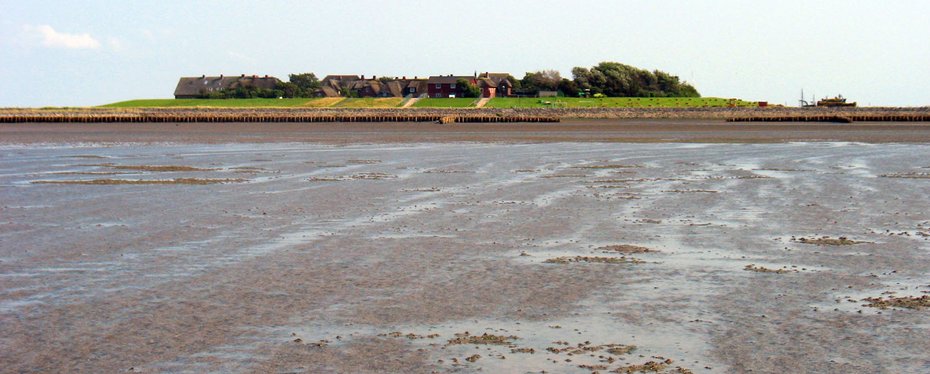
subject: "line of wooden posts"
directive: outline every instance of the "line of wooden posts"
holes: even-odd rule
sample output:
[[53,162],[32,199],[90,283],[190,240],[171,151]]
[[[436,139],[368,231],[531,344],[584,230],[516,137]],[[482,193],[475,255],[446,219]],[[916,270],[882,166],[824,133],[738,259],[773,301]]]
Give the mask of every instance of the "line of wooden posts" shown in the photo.
[[517,115],[507,116],[485,115],[454,115],[390,114],[369,114],[353,115],[349,114],[327,115],[314,114],[310,115],[273,113],[231,114],[208,113],[202,114],[150,114],[126,114],[61,113],[51,114],[0,115],[0,123],[156,123],[186,123],[197,122],[212,123],[235,122],[259,122],[263,123],[280,122],[302,122],[309,123],[332,122],[427,122],[450,123],[515,123],[519,122],[546,123],[560,122],[560,118],[555,116],[533,116]]
[[727,118],[726,122],[828,122],[841,123],[864,122],[925,122],[930,121],[930,115],[924,114],[859,114],[857,115],[795,115],[773,116],[752,116]]

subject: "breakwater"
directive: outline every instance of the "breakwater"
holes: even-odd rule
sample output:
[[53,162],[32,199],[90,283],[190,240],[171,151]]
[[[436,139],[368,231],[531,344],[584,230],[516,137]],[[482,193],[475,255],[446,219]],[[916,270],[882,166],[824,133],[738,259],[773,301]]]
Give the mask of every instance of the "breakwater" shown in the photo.
[[895,114],[879,113],[877,114],[839,115],[815,115],[805,114],[783,115],[771,115],[749,116],[727,118],[726,122],[831,122],[836,123],[869,122],[930,122],[930,114],[910,113],[912,114]]
[[0,123],[36,123],[43,122],[62,123],[153,122],[217,122],[421,122],[464,123],[558,122],[563,119],[687,119],[724,120],[732,122],[838,122],[861,121],[930,121],[930,107],[906,108],[770,108],[516,108],[512,109],[486,108],[251,108],[62,108],[35,109],[0,108]]
[[299,111],[261,111],[257,112],[236,110],[185,111],[181,112],[169,111],[133,113],[134,112],[86,111],[56,112],[22,112],[12,115],[0,115],[0,123],[194,123],[221,123],[240,122],[277,123],[360,122],[436,122],[444,124],[459,123],[547,123],[560,122],[560,117],[548,115],[496,115],[477,112],[473,113],[442,113],[438,114],[422,113],[372,113],[360,112],[338,113],[326,113]]

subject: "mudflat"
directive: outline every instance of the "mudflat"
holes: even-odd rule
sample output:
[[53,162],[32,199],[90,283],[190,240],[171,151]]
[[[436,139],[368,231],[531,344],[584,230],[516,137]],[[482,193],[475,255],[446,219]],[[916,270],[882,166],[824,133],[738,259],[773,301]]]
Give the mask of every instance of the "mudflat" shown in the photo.
[[721,120],[589,120],[567,119],[560,123],[544,124],[511,123],[501,124],[462,123],[446,125],[430,123],[143,123],[38,123],[0,124],[0,139],[8,143],[77,142],[172,142],[205,143],[251,142],[384,143],[413,142],[705,142],[713,143],[726,142],[766,143],[796,141],[846,141],[880,143],[895,142],[919,143],[930,142],[930,122],[858,122],[850,124],[822,123],[727,123]]
[[178,124],[1,125],[0,130],[0,357],[4,372],[578,372],[740,373],[753,372],[926,372],[930,365],[928,260],[930,256],[930,144],[913,144],[930,132],[921,124],[818,125],[809,133],[782,134],[779,125],[684,123],[566,123],[553,125],[297,124]]

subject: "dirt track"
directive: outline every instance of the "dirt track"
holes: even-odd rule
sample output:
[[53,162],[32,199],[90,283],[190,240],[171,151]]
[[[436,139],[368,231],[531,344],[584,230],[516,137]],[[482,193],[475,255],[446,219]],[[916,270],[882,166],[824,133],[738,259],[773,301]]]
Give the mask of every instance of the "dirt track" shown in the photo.
[[199,123],[169,124],[158,123],[42,124],[0,124],[0,138],[7,143],[78,142],[169,142],[192,143],[263,142],[374,143],[445,142],[725,142],[757,142],[766,143],[796,141],[848,141],[881,143],[890,142],[930,142],[930,123],[864,123],[842,124],[818,123],[726,123],[722,121],[694,120],[566,120],[557,124],[465,124],[443,125],[423,123]]

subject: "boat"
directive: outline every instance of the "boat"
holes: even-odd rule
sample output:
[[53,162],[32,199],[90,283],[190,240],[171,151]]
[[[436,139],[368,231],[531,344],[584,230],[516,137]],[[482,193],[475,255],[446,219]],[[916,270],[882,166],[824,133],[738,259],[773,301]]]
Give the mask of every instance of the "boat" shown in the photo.
[[816,107],[854,107],[857,105],[856,102],[847,102],[847,99],[840,95],[835,96],[837,97],[831,98],[825,98],[816,102]]

